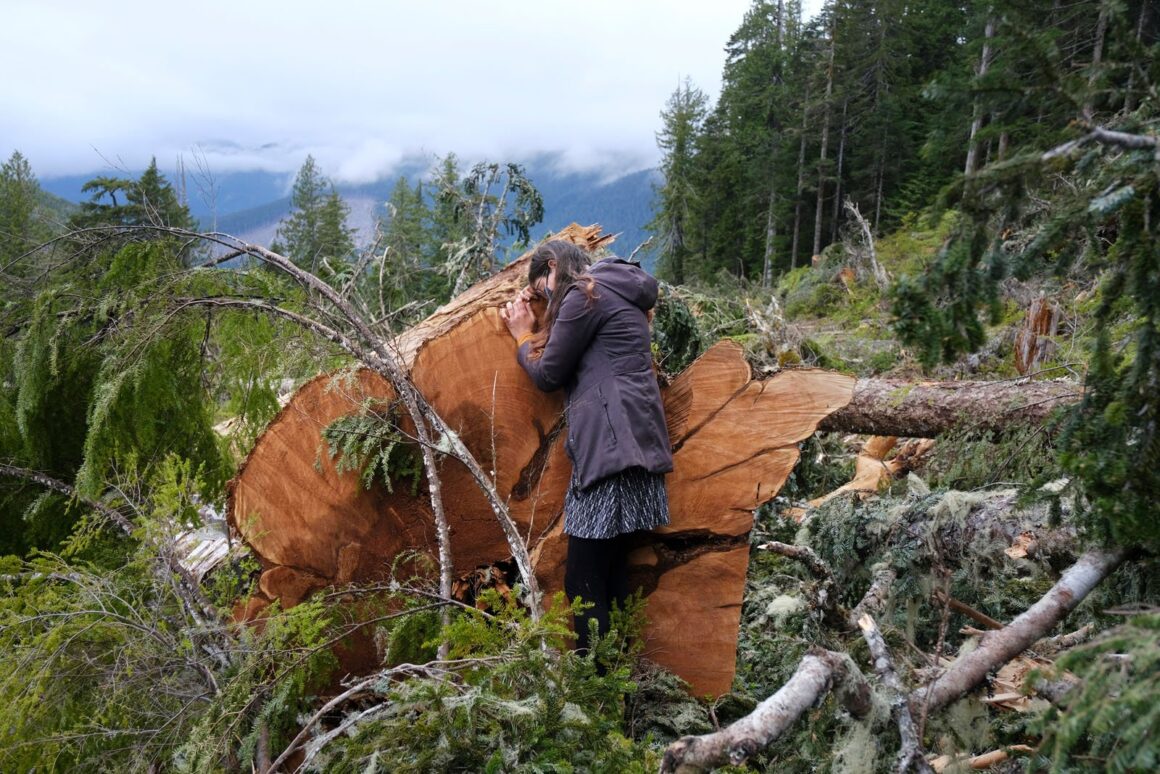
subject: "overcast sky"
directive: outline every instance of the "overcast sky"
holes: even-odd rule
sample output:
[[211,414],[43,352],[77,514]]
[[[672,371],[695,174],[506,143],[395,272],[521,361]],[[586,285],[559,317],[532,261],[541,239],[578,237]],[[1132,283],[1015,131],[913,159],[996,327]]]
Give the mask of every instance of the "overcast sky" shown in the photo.
[[[353,183],[386,175],[404,155],[456,153],[465,158],[522,159],[542,151],[559,151],[574,167],[626,172],[656,164],[659,111],[685,75],[714,99],[719,92],[725,42],[740,23],[750,0],[587,0],[583,2],[434,0],[393,1],[202,0],[188,5],[162,0],[1,0],[0,17],[0,157],[20,149],[40,178],[118,168],[139,170],[155,154],[162,169],[170,169],[180,153],[188,166],[199,153],[215,172],[243,169],[293,171],[312,152],[329,176]],[[807,16],[822,0],[806,0]]]

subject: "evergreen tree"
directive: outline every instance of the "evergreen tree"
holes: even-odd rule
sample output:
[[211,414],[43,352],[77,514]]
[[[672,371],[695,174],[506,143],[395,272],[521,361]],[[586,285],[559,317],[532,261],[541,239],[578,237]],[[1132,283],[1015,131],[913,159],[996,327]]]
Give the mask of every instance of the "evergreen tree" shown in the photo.
[[143,174],[127,192],[128,205],[136,210],[134,224],[151,223],[181,229],[194,229],[196,225],[187,205],[179,200],[177,193],[169,182],[159,173],[155,156]]
[[0,168],[0,274],[9,262],[26,253],[47,239],[50,233],[41,211],[40,199],[42,192],[28,161],[19,151],[14,151],[10,157]]
[[524,249],[530,240],[530,229],[543,219],[543,202],[539,193],[518,164],[478,163],[462,179],[458,179],[453,158],[450,163],[445,160],[437,181],[438,204],[435,210],[437,229],[460,235],[457,240],[442,243],[447,257],[441,268],[451,280],[451,296],[457,295],[477,280],[493,272],[506,263],[506,254]]
[[186,204],[182,203],[171,185],[159,171],[154,158],[139,179],[98,176],[82,185],[82,192],[91,194],[90,200],[81,204],[80,210],[70,221],[75,229],[99,226],[141,226],[148,225],[186,229],[192,229],[196,224]]
[[688,236],[696,200],[696,192],[694,188],[695,139],[706,114],[707,97],[686,78],[674,91],[661,115],[663,128],[656,134],[657,144],[664,154],[660,167],[665,182],[654,191],[657,200],[654,218],[649,227],[658,238],[657,251],[659,255],[658,272],[665,278],[677,284],[686,282],[686,262],[690,254]]
[[[1106,7],[1095,3],[1074,9],[1069,20],[1087,19],[1062,33],[1029,34],[1022,18],[1004,15],[993,31],[994,59],[985,77],[1017,97],[1005,106],[987,102],[988,125],[975,134],[979,152],[988,163],[958,181],[949,194],[968,218],[924,276],[899,280],[894,302],[900,336],[930,363],[976,349],[983,342],[986,314],[997,317],[1000,283],[1010,275],[1020,279],[1052,271],[1076,281],[1098,283],[1097,333],[1082,404],[1072,415],[1062,440],[1065,465],[1093,503],[1088,522],[1104,537],[1125,544],[1160,542],[1154,508],[1160,497],[1160,267],[1155,224],[1160,221],[1160,174],[1155,163],[1160,114],[1143,95],[1160,83],[1160,71],[1137,64],[1160,60],[1160,20],[1147,17],[1139,6]],[[1030,115],[1041,115],[1045,124],[999,153],[1002,137],[995,131]],[[1007,240],[1014,231],[1028,235],[1024,240]],[[1097,58],[1096,46],[1108,48]]]
[[444,196],[443,192],[459,190],[462,175],[455,153],[450,153],[437,161],[431,187],[433,195],[428,243],[425,253],[432,266],[444,266],[449,262],[453,245],[467,238],[469,231],[467,221],[461,217],[454,196]]
[[347,259],[354,250],[353,231],[345,225],[350,209],[342,200],[333,186],[322,173],[312,156],[308,155],[296,176],[291,195],[291,214],[280,224],[276,238],[276,251],[284,253],[302,267],[316,271],[324,259],[333,262]]
[[[378,309],[376,317],[390,316],[397,326],[411,321],[431,304],[447,297],[447,277],[435,270],[432,260],[436,260],[439,246],[431,243],[431,211],[425,200],[422,184],[417,182],[413,188],[404,176],[396,180],[386,206],[387,215],[380,224],[382,256],[377,271],[372,271],[365,280],[374,288],[367,296],[381,299],[382,308]],[[397,319],[398,310],[411,304],[416,312]]]

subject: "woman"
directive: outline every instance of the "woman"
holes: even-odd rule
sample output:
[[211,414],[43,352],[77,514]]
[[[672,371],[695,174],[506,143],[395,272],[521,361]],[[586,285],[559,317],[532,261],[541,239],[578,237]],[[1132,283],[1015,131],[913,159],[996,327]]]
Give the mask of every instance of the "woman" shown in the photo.
[[[592,265],[586,252],[571,243],[557,240],[544,243],[532,255],[526,288],[500,312],[518,347],[518,360],[540,390],[553,391],[562,387],[566,396],[567,436],[565,446],[574,467],[565,502],[564,531],[569,537],[565,579],[565,593],[593,605],[576,620],[578,652],[589,648],[589,620],[597,620],[599,634],[607,634],[612,603],[623,604],[629,595],[626,558],[631,534],[668,524],[668,504],[663,474],[672,470],[672,454],[658,385],[652,366],[648,315],[657,298],[658,283],[635,263],[612,257]],[[534,317],[529,302],[536,294],[549,299],[541,331],[533,333]]]

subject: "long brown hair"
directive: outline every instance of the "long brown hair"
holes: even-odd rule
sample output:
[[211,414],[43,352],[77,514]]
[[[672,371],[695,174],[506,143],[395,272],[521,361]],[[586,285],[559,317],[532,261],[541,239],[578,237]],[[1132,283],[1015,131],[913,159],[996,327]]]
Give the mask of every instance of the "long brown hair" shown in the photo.
[[592,262],[589,253],[573,243],[562,240],[551,240],[539,245],[530,259],[528,274],[528,284],[534,288],[537,282],[547,276],[550,270],[549,261],[554,260],[556,264],[556,286],[552,293],[546,312],[532,340],[529,356],[533,359],[539,358],[549,339],[566,293],[574,286],[578,287],[590,304],[595,298],[595,281],[587,272]]

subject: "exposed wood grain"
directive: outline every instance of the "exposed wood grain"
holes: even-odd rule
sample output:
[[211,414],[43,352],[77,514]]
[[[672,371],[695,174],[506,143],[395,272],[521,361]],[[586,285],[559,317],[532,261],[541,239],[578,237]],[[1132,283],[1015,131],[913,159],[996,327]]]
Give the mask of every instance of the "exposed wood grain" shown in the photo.
[[[731,687],[753,509],[778,493],[798,459],[797,443],[813,433],[819,421],[851,399],[853,378],[817,369],[786,370],[766,380],[753,380],[739,345],[724,341],[711,348],[663,391],[676,468],[668,477],[672,522],[655,533],[641,536],[630,560],[632,576],[649,597],[646,652],[691,682],[693,693],[719,695]],[[382,580],[400,550],[435,552],[434,530],[428,498],[405,487],[364,489],[354,473],[338,475],[321,446],[321,430],[336,418],[355,412],[367,397],[391,398],[391,389],[381,377],[363,369],[341,379],[323,375],[303,386],[259,440],[230,489],[230,520],[263,561],[262,592],[291,605],[321,585]],[[571,469],[563,448],[562,395],[539,392],[515,360],[515,346],[498,316],[498,305],[516,293],[526,277],[526,257],[477,285],[401,336],[394,346],[413,381],[493,479],[519,531],[531,546],[534,571],[547,597],[562,587],[566,540],[562,532],[562,508]],[[511,550],[487,502],[462,464],[446,459],[440,471],[454,566],[459,574],[506,559]],[[605,243],[597,228],[572,227],[562,235],[588,245]]]

